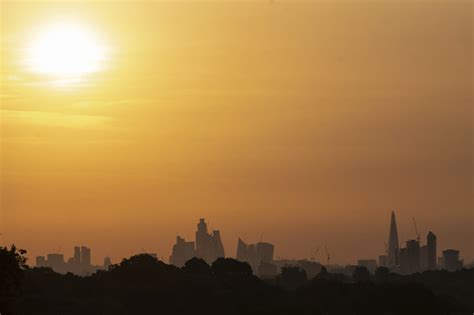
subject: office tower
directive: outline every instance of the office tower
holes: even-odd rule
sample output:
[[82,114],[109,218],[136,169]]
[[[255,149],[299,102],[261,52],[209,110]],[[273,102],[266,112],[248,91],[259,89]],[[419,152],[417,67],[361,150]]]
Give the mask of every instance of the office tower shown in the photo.
[[58,254],[54,253],[52,254],[47,254],[46,265],[46,266],[51,268],[56,272],[61,273],[65,273],[66,271],[66,265],[65,263],[63,254]]
[[387,255],[380,255],[378,258],[378,263],[380,267],[388,267],[388,259]]
[[436,261],[437,255],[437,239],[436,235],[432,232],[430,231],[427,236],[427,269],[430,270],[435,270],[437,267]]
[[270,243],[264,242],[260,242],[256,244],[257,258],[260,262],[271,263],[273,260],[274,249],[274,245]]
[[74,249],[74,255],[73,260],[74,264],[78,265],[78,267],[81,263],[81,250],[79,246],[75,246]]
[[194,246],[195,246],[194,242],[186,242],[184,238],[177,236],[176,244],[173,246],[172,253],[169,260],[170,264],[172,264],[178,267],[182,267],[189,260],[196,256],[196,254]]
[[212,255],[212,259],[214,262],[217,258],[221,258],[225,257],[224,247],[223,246],[220,235],[220,231],[218,230],[214,230],[212,236],[211,235]]
[[421,271],[425,271],[428,270],[428,247],[427,245],[423,245],[422,247],[421,245],[420,256],[420,263]]
[[396,222],[395,215],[394,211],[392,211],[391,216],[390,230],[389,234],[388,245],[388,263],[389,267],[395,267],[399,265],[399,250],[400,252],[399,245],[398,234]]
[[211,238],[209,234],[208,235],[207,225],[204,218],[201,218],[197,226],[196,237],[196,256],[203,259],[209,263],[212,263],[211,258]]
[[238,241],[236,257],[237,260],[242,261],[247,261],[247,244],[239,238]]
[[270,243],[260,242],[256,244],[250,244],[248,245],[239,238],[238,241],[236,259],[240,261],[247,262],[252,268],[256,272],[258,271],[261,264],[263,263],[268,264],[273,262],[274,245]]
[[463,262],[459,258],[460,254],[459,250],[449,249],[443,251],[443,269],[445,269],[449,271],[455,271],[463,268]]
[[36,267],[46,267],[46,260],[44,256],[37,256],[36,259]]
[[420,245],[418,240],[408,240],[406,243],[406,247],[404,253],[403,262],[400,258],[400,265],[404,273],[409,273],[407,274],[415,273],[420,271]]
[[112,264],[110,259],[108,256],[104,258],[104,266],[103,264],[104,270],[109,270],[109,268]]
[[91,252],[90,248],[83,246],[81,248],[81,261],[82,269],[88,270],[91,265]]
[[225,257],[224,247],[221,240],[220,233],[217,229],[213,231],[212,235],[208,233],[207,226],[205,222],[204,218],[201,218],[197,226],[195,245],[196,245],[196,257],[204,259],[209,264],[213,263],[217,258],[221,257]]
[[410,265],[409,260],[407,249],[408,248],[401,248],[399,251],[399,272],[402,274],[408,274],[410,273],[409,266]]

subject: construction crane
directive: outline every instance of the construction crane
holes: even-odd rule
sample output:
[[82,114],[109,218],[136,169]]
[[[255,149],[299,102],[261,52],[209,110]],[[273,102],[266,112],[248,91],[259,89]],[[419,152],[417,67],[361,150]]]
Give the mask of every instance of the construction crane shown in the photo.
[[329,267],[330,258],[330,254],[329,254],[327,246],[325,246],[325,248],[327,259],[327,267]]
[[418,232],[416,221],[414,217],[413,216],[413,220],[416,236],[416,240],[419,242],[421,239],[421,237],[419,233]]

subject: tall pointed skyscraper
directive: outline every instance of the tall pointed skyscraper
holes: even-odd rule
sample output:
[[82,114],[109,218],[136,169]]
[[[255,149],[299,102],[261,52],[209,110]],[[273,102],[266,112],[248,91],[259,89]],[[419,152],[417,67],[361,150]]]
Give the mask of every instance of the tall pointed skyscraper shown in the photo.
[[388,263],[389,267],[394,267],[399,265],[399,244],[397,227],[396,223],[395,214],[392,210],[391,217],[390,230],[389,234],[388,245]]

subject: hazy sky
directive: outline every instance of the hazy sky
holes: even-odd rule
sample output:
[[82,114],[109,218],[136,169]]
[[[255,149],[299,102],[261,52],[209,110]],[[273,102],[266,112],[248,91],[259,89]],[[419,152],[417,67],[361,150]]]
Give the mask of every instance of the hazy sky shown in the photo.
[[[90,245],[94,263],[101,263],[106,254],[114,260],[145,250],[168,258],[177,234],[193,241],[198,219],[205,216],[213,228],[220,229],[227,255],[234,256],[238,236],[252,243],[262,239],[276,244],[276,257],[307,258],[316,247],[327,245],[333,262],[354,263],[359,258],[375,258],[385,251],[391,209],[396,209],[401,243],[416,237],[411,217],[415,217],[423,240],[430,229],[438,236],[439,249],[456,248],[467,261],[474,259],[473,74],[473,1],[380,1],[250,2],[143,2],[83,4],[1,2],[1,189],[2,241],[28,249],[30,257],[60,250],[70,257],[73,245]],[[44,26],[54,22],[72,21],[90,30],[107,50],[100,70],[65,83],[53,82],[50,76],[31,72],[25,64],[30,46]],[[321,250],[317,259],[325,261]]]

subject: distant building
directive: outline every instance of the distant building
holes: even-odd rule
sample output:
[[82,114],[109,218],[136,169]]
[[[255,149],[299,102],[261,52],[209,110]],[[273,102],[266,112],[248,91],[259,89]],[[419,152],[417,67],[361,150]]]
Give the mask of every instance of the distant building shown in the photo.
[[74,247],[74,252],[73,257],[71,257],[65,262],[63,254],[54,253],[50,254],[47,254],[46,258],[43,256],[36,256],[36,267],[46,267],[50,268],[54,271],[60,273],[65,273],[69,272],[73,273],[77,275],[88,275],[101,268],[100,267],[91,265],[91,252],[90,248],[84,246],[80,247]]
[[224,248],[220,237],[220,233],[217,229],[213,231],[212,235],[208,233],[207,226],[204,218],[201,218],[197,226],[196,237],[196,257],[204,259],[207,263],[211,264],[213,262],[218,258],[225,256]]
[[177,236],[176,244],[173,247],[171,256],[169,258],[169,263],[179,267],[183,266],[185,262],[195,257],[205,260],[208,264],[212,264],[217,258],[225,257],[225,253],[219,230],[213,230],[212,234],[208,233],[207,224],[204,218],[201,218],[197,225],[197,230],[195,234],[195,242],[187,242],[179,236]]
[[455,271],[463,268],[463,261],[459,260],[460,255],[459,250],[449,249],[443,251],[443,256],[442,260],[443,264],[443,269],[445,269],[449,271]]
[[371,273],[375,272],[375,271],[377,267],[377,261],[374,259],[363,259],[357,261],[357,265],[360,266],[366,267]]
[[428,247],[427,245],[423,245],[420,249],[420,265],[421,271],[429,270],[428,269]]
[[378,258],[378,263],[380,267],[388,267],[388,259],[387,255],[380,255]]
[[437,239],[436,235],[432,232],[430,231],[427,236],[427,269],[429,270],[433,270],[437,269],[436,259],[437,257]]
[[259,242],[256,244],[250,244],[248,245],[239,238],[238,241],[236,258],[237,260],[247,262],[251,266],[255,273],[258,273],[259,267],[262,263],[271,264],[273,261],[274,245],[270,243],[264,242]]
[[194,242],[186,242],[184,238],[177,236],[176,243],[173,247],[172,254],[169,259],[170,264],[172,264],[178,267],[183,267],[186,262],[196,256],[195,247]]
[[53,253],[51,254],[47,254],[46,265],[46,267],[49,267],[55,271],[59,273],[65,273],[66,271],[66,264],[64,260],[64,254]]
[[421,260],[420,255],[420,244],[418,240],[408,240],[406,243],[406,248],[400,249],[400,269],[401,273],[406,274],[416,273],[421,271],[421,267],[420,264]]
[[264,242],[260,242],[256,244],[256,248],[257,258],[260,262],[271,263],[273,260],[274,249],[274,245],[270,243]]
[[110,259],[108,256],[104,258],[104,262],[103,266],[104,270],[109,270],[109,268],[112,264]]
[[400,252],[399,244],[397,227],[394,210],[393,212],[392,210],[391,216],[390,229],[389,233],[388,246],[388,267],[393,268],[399,265],[399,250]]
[[45,267],[47,266],[46,262],[46,258],[43,256],[37,256],[36,259],[36,267]]
[[81,266],[81,248],[79,246],[75,246],[74,249],[73,263],[79,266],[80,264]]
[[81,248],[81,263],[84,268],[86,268],[90,266],[91,264],[91,252],[90,248],[83,246]]

